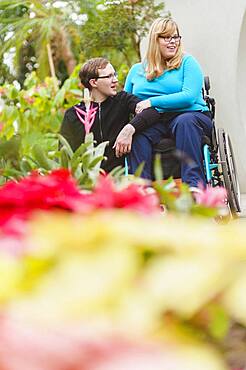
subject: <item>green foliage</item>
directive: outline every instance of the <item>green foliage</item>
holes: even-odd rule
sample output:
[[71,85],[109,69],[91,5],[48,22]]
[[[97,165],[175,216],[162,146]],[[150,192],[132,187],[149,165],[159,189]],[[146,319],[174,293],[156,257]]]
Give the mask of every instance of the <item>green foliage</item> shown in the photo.
[[151,22],[160,15],[164,8],[164,4],[155,5],[152,0],[140,0],[135,3],[125,0],[120,2],[110,1],[101,1],[101,5],[96,14],[90,17],[82,30],[83,35],[82,46],[83,53],[86,59],[93,54],[99,55],[107,53],[111,53],[111,49],[117,50],[118,54],[122,54],[129,67],[135,61],[140,59],[140,42],[147,33]]
[[58,136],[61,143],[60,150],[56,154],[60,161],[60,167],[68,168],[76,179],[78,184],[83,188],[90,189],[95,185],[99,175],[100,171],[100,166],[103,159],[105,159],[104,154],[105,148],[108,142],[104,142],[94,147],[93,133],[86,134],[85,140],[75,152],[73,152],[67,141],[60,135]]
[[4,102],[4,106],[0,116],[0,120],[3,124],[0,137],[10,139],[13,135],[18,134],[28,136],[29,134],[33,140],[35,135],[50,132],[56,132],[59,130],[65,109],[81,100],[82,93],[78,88],[78,66],[69,79],[67,79],[61,88],[57,90],[57,81],[48,77],[41,83],[35,72],[32,72],[25,81],[23,89],[13,84],[6,84],[1,87],[1,95]]
[[135,177],[140,177],[144,168],[145,162],[141,162],[143,163],[140,163],[136,170],[134,174]]
[[159,195],[160,200],[160,204],[167,208],[170,211],[177,214],[182,214],[206,217],[209,218],[219,216],[221,216],[221,223],[228,221],[228,213],[226,207],[221,210],[215,207],[211,207],[201,204],[197,204],[194,199],[191,193],[187,184],[183,183],[177,186],[173,178],[171,177],[163,182],[163,175],[160,155],[156,155],[154,163],[154,173],[156,181],[153,183],[153,187]]
[[[15,65],[19,73],[18,77],[22,79],[24,73],[37,69],[39,75],[43,78],[50,73],[51,62],[48,58],[47,45],[51,47],[53,62],[57,70],[60,61],[63,60],[66,66],[69,75],[76,64],[75,56],[73,51],[79,39],[79,26],[70,18],[71,13],[75,13],[77,8],[73,2],[69,1],[68,6],[63,8],[55,6],[56,0],[49,1],[45,0],[41,2],[37,0],[25,0],[21,1],[17,0],[2,0],[0,4],[0,31],[5,41],[0,51],[0,55],[14,47],[16,52],[15,55]],[[11,31],[11,38],[9,35]]]
[[25,81],[23,89],[14,84],[7,84],[2,87],[0,92],[5,104],[0,115],[0,120],[2,123],[2,128],[0,134],[0,167],[1,171],[0,178],[0,185],[10,179],[19,179],[27,175],[33,170],[37,170],[41,173],[46,173],[50,171],[61,167],[68,168],[72,173],[81,187],[88,189],[95,185],[100,169],[101,162],[104,158],[104,153],[107,142],[95,146],[92,133],[86,136],[85,142],[74,153],[64,138],[58,133],[65,109],[81,100],[81,91],[78,87],[78,66],[74,71],[70,78],[66,80],[61,88],[57,90],[57,81],[47,77],[42,84],[35,72],[31,73]]
[[92,133],[86,135],[85,141],[74,153],[67,142],[60,134],[50,134],[48,133],[41,136],[36,135],[31,145],[29,141],[25,135],[22,140],[20,136],[14,136],[9,140],[4,140],[0,142],[0,152],[1,160],[0,165],[1,169],[0,176],[0,184],[4,183],[8,180],[17,180],[28,175],[31,171],[36,170],[40,173],[45,174],[53,170],[60,168],[65,168],[69,169],[81,187],[85,189],[90,189],[95,185],[100,172],[100,167],[101,161],[105,158],[104,155],[105,148],[108,142],[104,142],[95,147]]
[[96,13],[88,17],[88,20],[82,29],[82,60],[102,55],[108,57],[112,62],[115,67],[119,70],[126,69],[122,79],[120,75],[120,82],[122,83],[123,79],[128,71],[129,67],[135,62],[140,60],[140,42],[148,33],[150,24],[163,12],[164,7],[164,3],[156,4],[151,0],[139,0],[136,2],[131,2],[127,0],[119,1],[100,1]]
[[[51,169],[57,168],[62,165],[61,160],[61,155],[58,150],[58,138],[53,135],[59,131],[64,112],[67,107],[75,104],[81,100],[81,90],[78,89],[78,66],[69,79],[67,79],[61,88],[57,90],[57,81],[47,77],[42,84],[35,72],[31,73],[25,81],[23,89],[15,84],[6,84],[0,88],[0,94],[4,102],[3,110],[0,114],[1,129],[0,136],[0,152],[1,160],[0,164],[1,172],[0,183],[4,183],[7,179],[18,179],[28,174],[31,170],[36,169],[44,173]],[[62,156],[64,161],[64,152]]]
[[[22,85],[27,73],[36,70],[41,79],[50,74],[51,62],[48,58],[47,45],[51,46],[52,58],[56,75],[62,83],[72,71],[77,62],[83,62],[89,58],[99,56],[107,56],[120,73],[120,81],[122,86],[126,74],[130,66],[140,59],[140,42],[146,35],[153,20],[162,14],[164,9],[164,3],[158,4],[151,0],[141,0],[135,1],[123,0],[119,1],[93,0],[66,0],[67,6],[63,7],[56,7],[56,0],[45,0],[41,2],[37,0],[1,0],[0,5],[0,29],[1,39],[4,43],[0,53],[0,60],[4,53],[14,48],[15,52],[14,64],[16,69],[15,75]],[[6,68],[0,67],[3,74],[3,80],[11,81],[13,77]]]

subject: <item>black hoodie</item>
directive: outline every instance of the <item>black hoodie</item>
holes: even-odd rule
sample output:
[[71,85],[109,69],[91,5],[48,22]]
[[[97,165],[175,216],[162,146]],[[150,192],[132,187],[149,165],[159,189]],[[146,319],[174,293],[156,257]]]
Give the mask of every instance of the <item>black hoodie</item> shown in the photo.
[[[98,106],[95,120],[91,128],[90,132],[93,132],[94,138],[98,144],[104,141],[109,141],[109,145],[106,147],[105,154],[107,160],[103,161],[101,166],[107,173],[120,164],[123,167],[124,163],[123,157],[116,158],[114,149],[112,148],[117,137],[122,128],[129,122],[135,129],[135,135],[136,134],[151,126],[159,121],[161,116],[154,108],[145,109],[130,120],[131,114],[135,114],[135,108],[140,99],[133,95],[122,91],[113,96],[108,98],[100,104],[93,102],[94,107]],[[71,106],[65,113],[61,128],[61,133],[66,139],[74,151],[84,142],[85,134],[84,126],[77,116],[75,108]],[[85,111],[85,104],[82,102],[75,106]]]

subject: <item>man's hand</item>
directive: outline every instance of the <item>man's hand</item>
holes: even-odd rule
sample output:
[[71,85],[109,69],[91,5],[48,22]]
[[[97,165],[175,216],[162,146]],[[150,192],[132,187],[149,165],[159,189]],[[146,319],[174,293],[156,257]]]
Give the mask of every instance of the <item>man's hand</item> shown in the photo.
[[120,157],[130,152],[131,150],[132,141],[132,137],[135,132],[135,128],[130,124],[125,125],[118,135],[114,144],[113,147],[115,150],[116,157]]
[[145,100],[144,100],[138,103],[137,104],[135,110],[136,113],[139,113],[143,111],[143,110],[151,107],[151,103],[149,99]]

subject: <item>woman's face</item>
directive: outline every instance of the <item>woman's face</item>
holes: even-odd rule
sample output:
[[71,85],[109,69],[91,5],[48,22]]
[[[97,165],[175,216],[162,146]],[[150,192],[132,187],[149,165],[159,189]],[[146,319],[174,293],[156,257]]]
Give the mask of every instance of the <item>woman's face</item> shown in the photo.
[[181,38],[176,29],[176,31],[170,34],[161,34],[158,36],[158,40],[161,54],[164,60],[168,60],[174,57],[176,54],[179,47]]

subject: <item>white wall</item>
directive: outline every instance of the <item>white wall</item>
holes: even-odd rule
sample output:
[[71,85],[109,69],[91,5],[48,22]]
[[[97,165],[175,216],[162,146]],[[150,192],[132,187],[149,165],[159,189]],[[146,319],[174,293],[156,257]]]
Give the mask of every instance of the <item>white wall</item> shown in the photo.
[[241,188],[242,191],[246,192],[246,86],[246,0],[165,0],[166,10],[170,10],[173,18],[176,20],[179,26],[185,51],[189,52],[197,58],[201,65],[205,75],[210,75],[211,89],[210,94],[215,97],[217,105],[216,108],[216,126],[224,128],[229,134],[231,138],[235,155]]

